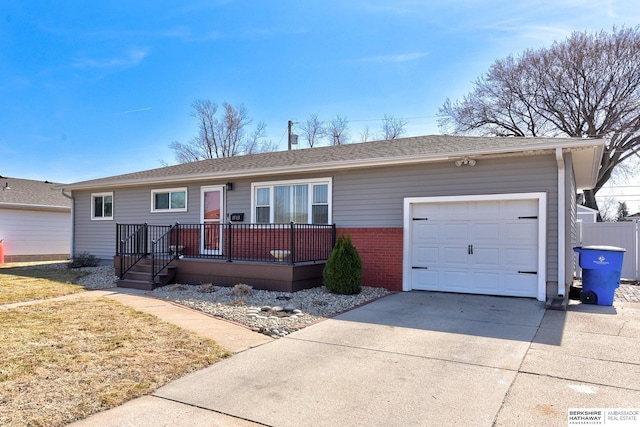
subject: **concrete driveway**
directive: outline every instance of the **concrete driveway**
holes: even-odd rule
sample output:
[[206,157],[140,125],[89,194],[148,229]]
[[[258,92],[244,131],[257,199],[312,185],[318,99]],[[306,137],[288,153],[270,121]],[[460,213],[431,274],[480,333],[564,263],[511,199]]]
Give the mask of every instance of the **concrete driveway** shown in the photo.
[[614,307],[570,305],[568,311],[546,311],[543,303],[527,299],[421,292],[395,294],[267,344],[251,349],[164,386],[151,396],[134,401],[92,419],[100,425],[173,426],[225,425],[234,426],[264,425],[277,426],[418,426],[567,425],[567,408],[637,407],[640,397],[640,304],[624,304]]

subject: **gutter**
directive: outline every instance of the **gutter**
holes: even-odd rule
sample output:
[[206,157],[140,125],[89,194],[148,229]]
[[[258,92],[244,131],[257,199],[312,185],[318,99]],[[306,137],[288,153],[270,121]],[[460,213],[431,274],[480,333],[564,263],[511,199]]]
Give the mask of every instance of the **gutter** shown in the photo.
[[566,253],[566,223],[565,219],[566,205],[566,173],[562,148],[556,148],[555,152],[558,169],[557,185],[558,187],[558,229],[557,235],[558,239],[558,270],[557,272],[558,280],[557,284],[558,288],[558,296],[565,297],[565,289]]
[[74,216],[75,204],[75,198],[71,195],[66,194],[64,189],[61,189],[61,194],[65,197],[71,200],[71,225],[70,248],[70,258],[73,258],[74,254],[74,246],[75,226],[75,220]]
[[475,150],[452,151],[444,153],[428,153],[417,155],[405,155],[386,157],[363,158],[348,160],[335,160],[297,165],[285,164],[269,167],[260,167],[244,169],[229,169],[193,174],[189,174],[154,176],[139,178],[133,177],[120,180],[107,178],[73,184],[59,185],[54,188],[58,189],[87,190],[97,188],[118,188],[151,184],[156,185],[166,183],[185,183],[198,181],[219,179],[224,180],[251,177],[304,173],[323,172],[330,170],[343,170],[347,169],[427,163],[454,160],[464,157],[484,157],[510,155],[528,155],[539,154],[547,152],[551,154],[558,149],[558,145],[569,150],[589,149],[598,146],[603,146],[604,141],[586,139],[582,141],[569,140],[565,143],[558,142],[528,145],[520,147],[480,149]]
[[70,208],[63,206],[41,205],[32,204],[16,203],[6,203],[0,202],[0,207],[4,209],[12,209],[27,210],[42,211],[65,212],[70,210]]

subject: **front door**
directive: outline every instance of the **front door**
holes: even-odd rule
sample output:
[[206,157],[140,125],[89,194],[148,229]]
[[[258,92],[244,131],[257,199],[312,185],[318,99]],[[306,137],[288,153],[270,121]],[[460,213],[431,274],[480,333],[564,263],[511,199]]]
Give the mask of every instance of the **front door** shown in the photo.
[[210,186],[201,188],[201,215],[202,219],[201,240],[201,253],[211,255],[221,255],[223,246],[223,223],[224,213],[223,190],[223,186]]

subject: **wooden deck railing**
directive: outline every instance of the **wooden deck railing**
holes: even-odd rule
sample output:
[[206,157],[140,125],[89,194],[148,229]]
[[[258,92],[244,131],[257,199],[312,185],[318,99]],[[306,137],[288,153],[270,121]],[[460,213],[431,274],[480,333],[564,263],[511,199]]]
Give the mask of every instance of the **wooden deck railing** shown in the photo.
[[336,236],[336,225],[316,224],[236,224],[232,223],[220,224],[183,224],[177,223],[173,225],[117,224],[116,238],[117,244],[116,254],[120,257],[122,275],[143,257],[151,257],[156,275],[177,257],[213,259],[223,259],[230,262],[235,261],[278,262],[289,264],[327,260],[335,244]]

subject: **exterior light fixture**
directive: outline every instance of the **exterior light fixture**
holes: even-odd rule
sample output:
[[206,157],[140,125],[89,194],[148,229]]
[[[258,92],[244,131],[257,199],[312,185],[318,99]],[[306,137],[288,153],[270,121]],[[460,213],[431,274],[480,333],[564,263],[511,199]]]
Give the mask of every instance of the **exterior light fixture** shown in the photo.
[[458,167],[460,167],[464,164],[465,165],[473,166],[472,167],[476,165],[476,161],[475,159],[471,159],[464,157],[466,158],[456,160],[454,164]]
[[233,183],[229,182],[227,182],[226,185],[226,190],[228,191],[232,191],[233,189]]

